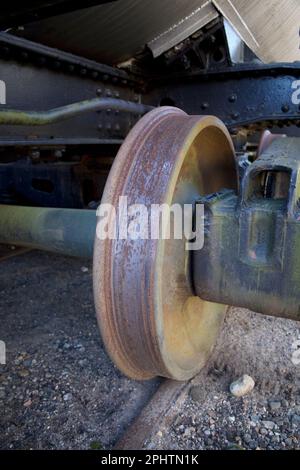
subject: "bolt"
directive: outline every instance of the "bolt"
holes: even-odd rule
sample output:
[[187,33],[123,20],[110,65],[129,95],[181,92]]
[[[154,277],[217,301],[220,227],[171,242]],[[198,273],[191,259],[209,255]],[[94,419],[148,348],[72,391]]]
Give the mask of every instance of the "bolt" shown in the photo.
[[98,130],[101,131],[102,131],[103,127],[102,123],[99,123],[98,126]]
[[108,123],[106,126],[107,131],[108,130],[111,130],[112,126],[111,127],[111,123]]
[[103,93],[101,92],[103,92],[101,88],[98,88],[96,91],[96,95],[99,96]]
[[80,74],[83,76],[85,76],[87,72],[88,71],[84,68],[80,70]]
[[110,89],[107,89],[105,93],[107,97],[111,97],[112,95],[112,93]]
[[63,153],[62,150],[57,150],[59,149],[55,150],[54,155],[54,157],[58,159],[62,158]]
[[204,101],[201,105],[202,110],[205,110],[209,108],[209,103],[205,102]]
[[115,130],[118,131],[120,131],[120,125],[118,124],[115,125]]
[[228,98],[229,102],[234,103],[237,99],[237,95],[235,94],[231,94]]
[[118,98],[120,97],[120,93],[117,91],[115,91],[115,97]]
[[45,57],[42,57],[42,56],[38,58],[38,61],[39,65],[43,66],[46,62],[46,61]]
[[235,112],[231,114],[232,119],[238,119],[239,115],[239,113],[237,112]]
[[281,108],[282,112],[286,113],[289,112],[289,108],[290,109],[288,105],[287,104],[283,104]]
[[93,71],[92,73],[92,77],[95,79],[98,78],[99,74],[97,71]]
[[103,81],[107,81],[109,78],[110,77],[106,74],[104,75],[103,75],[102,79],[103,77]]
[[32,150],[30,153],[30,158],[31,156],[32,160],[38,160],[40,157],[40,151],[38,150]]
[[68,70],[69,72],[73,72],[75,68],[74,65],[70,64],[69,66],[68,64]]

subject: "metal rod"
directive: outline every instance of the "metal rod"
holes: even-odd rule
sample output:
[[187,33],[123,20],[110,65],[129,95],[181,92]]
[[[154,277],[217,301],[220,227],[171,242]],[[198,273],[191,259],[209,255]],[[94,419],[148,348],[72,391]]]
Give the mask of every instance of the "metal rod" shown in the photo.
[[144,115],[154,107],[146,105],[118,99],[114,98],[93,98],[95,99],[81,101],[64,106],[44,111],[25,111],[13,109],[4,109],[0,111],[0,125],[27,125],[34,126],[51,124],[63,120],[71,118],[84,113],[106,109],[111,109],[131,113]]
[[92,210],[47,208],[0,205],[0,243],[22,246],[79,257],[92,257],[94,240],[96,231],[96,211]]

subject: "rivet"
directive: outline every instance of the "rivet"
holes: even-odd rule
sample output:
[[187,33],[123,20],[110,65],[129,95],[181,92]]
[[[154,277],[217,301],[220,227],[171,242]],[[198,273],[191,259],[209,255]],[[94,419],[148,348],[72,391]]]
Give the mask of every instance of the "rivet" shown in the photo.
[[234,103],[237,99],[237,95],[235,94],[231,94],[228,98],[229,102]]

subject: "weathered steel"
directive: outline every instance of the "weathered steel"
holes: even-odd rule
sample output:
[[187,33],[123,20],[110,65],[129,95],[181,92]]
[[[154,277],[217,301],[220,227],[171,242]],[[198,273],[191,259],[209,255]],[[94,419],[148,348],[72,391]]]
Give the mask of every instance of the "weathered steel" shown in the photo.
[[123,112],[138,114],[142,115],[154,108],[154,107],[114,98],[95,98],[90,100],[86,100],[79,102],[56,108],[45,111],[26,111],[11,109],[6,109],[0,110],[0,125],[12,125],[35,126],[51,124],[80,115],[93,111],[110,110],[117,110]]
[[230,128],[248,127],[254,130],[264,130],[269,127],[276,126],[295,125],[300,126],[299,93],[300,68],[298,63],[285,63],[268,65],[255,63],[238,65],[233,67],[224,67],[214,70],[175,74],[156,78],[151,83],[151,87],[148,94],[143,98],[143,102],[156,105],[165,100],[182,109],[189,114],[211,114],[216,116],[224,122]]
[[247,308],[264,314],[300,320],[300,208],[299,204],[300,192],[300,139],[265,134],[262,140],[259,157],[247,168],[241,184],[241,190],[238,196],[231,191],[225,190],[202,198],[198,201],[205,204],[205,237],[204,248],[194,253],[193,275],[196,293],[203,299]]
[[[225,312],[225,306],[203,301],[195,296],[190,276],[190,252],[185,250],[185,240],[126,239],[100,240],[96,237],[94,255],[94,296],[99,324],[107,350],[113,360],[126,375],[138,379],[145,379],[158,375],[181,380],[188,379],[197,373],[205,363],[212,349]],[[202,194],[207,194],[225,187],[236,189],[237,179],[233,148],[230,137],[224,125],[215,117],[189,116],[177,108],[163,107],[146,114],[128,135],[116,158],[105,187],[102,202],[112,204],[118,211],[119,196],[128,196],[128,205],[142,203],[149,209],[152,204],[192,203]]]
[[4,243],[32,248],[74,256],[83,257],[91,257],[93,252],[93,248],[96,226],[96,211],[92,210],[66,209],[43,208],[0,205],[0,243]]

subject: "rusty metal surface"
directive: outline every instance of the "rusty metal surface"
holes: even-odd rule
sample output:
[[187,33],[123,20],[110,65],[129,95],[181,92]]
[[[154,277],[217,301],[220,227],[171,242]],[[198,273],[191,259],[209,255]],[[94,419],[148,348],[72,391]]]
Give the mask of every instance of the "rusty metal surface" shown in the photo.
[[193,269],[195,291],[203,299],[248,308],[260,313],[300,321],[299,311],[300,251],[300,215],[299,202],[300,186],[299,182],[300,166],[300,138],[264,133],[256,160],[247,167],[241,182],[239,195],[234,194],[231,190],[224,189],[208,198],[204,197],[199,200],[205,207],[205,238],[203,250],[195,251]]
[[257,154],[257,156],[259,156],[271,145],[273,141],[279,138],[285,137],[285,135],[283,134],[274,134],[268,130],[266,130],[262,133],[258,147]]
[[[224,306],[203,302],[194,295],[189,274],[189,253],[184,248],[185,240],[150,240],[99,240],[96,236],[94,252],[94,294],[97,316],[102,334],[108,353],[124,374],[137,379],[146,379],[158,375],[181,380],[188,379],[197,373],[205,363],[213,347],[225,310]],[[163,107],[152,111],[142,118],[129,134],[116,157],[105,188],[102,203],[110,203],[117,209],[119,196],[128,196],[128,205],[142,203],[148,208],[153,204],[191,203],[201,194],[207,194],[225,186],[235,189],[237,179],[232,142],[225,126],[216,118],[209,116],[189,116],[177,108]]]

